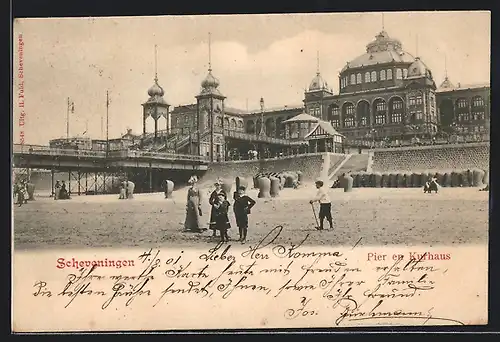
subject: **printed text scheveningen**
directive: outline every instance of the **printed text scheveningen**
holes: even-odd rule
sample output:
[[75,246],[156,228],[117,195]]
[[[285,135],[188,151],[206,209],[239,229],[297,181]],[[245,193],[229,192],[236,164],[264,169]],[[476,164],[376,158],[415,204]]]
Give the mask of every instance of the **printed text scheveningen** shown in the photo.
[[25,138],[24,127],[26,119],[25,107],[24,74],[24,43],[22,34],[18,34],[18,66],[17,70],[18,86],[17,100],[19,111],[19,120],[18,125],[20,129],[19,134],[19,143],[24,145]]

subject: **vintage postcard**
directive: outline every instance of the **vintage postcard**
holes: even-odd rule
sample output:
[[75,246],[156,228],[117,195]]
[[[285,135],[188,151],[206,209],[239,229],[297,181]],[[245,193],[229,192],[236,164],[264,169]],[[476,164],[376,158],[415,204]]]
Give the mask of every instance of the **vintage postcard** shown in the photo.
[[13,230],[13,332],[34,332],[310,328],[330,328],[390,326],[487,325],[490,129],[490,12],[458,12],[412,12],[191,16],[51,18],[15,19],[13,42],[13,163],[12,168]]

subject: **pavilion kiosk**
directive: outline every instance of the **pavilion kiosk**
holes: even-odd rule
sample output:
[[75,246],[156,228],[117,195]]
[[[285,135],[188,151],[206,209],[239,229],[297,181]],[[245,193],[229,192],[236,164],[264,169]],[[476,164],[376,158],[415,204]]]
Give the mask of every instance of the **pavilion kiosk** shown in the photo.
[[285,126],[285,138],[292,140],[302,140],[308,143],[302,147],[299,147],[299,153],[313,153],[326,152],[341,153],[343,152],[344,136],[336,131],[330,123],[313,116],[306,113],[302,113],[294,117],[283,122]]

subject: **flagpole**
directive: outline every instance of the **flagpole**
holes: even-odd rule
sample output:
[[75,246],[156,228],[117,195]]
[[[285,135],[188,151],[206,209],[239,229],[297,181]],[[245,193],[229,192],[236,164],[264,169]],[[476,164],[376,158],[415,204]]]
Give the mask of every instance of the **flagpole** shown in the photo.
[[68,96],[67,101],[67,123],[66,127],[67,139],[69,139],[69,118],[70,104],[70,100]]
[[106,91],[106,156],[109,152],[109,93],[110,92]]

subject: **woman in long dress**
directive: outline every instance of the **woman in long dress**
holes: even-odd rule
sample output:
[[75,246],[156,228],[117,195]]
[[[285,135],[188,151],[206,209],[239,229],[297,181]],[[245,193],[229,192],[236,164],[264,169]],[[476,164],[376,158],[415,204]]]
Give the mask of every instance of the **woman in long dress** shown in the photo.
[[187,231],[197,232],[201,232],[201,221],[200,217],[202,216],[201,201],[201,193],[199,189],[196,184],[196,179],[192,178],[189,181],[190,186],[187,193],[186,216],[184,227]]
[[222,193],[224,194],[227,199],[227,195],[225,192],[222,188],[222,182],[219,180],[217,180],[214,185],[215,185],[215,189],[211,194],[209,199],[209,203],[212,207],[211,211],[209,228],[213,231],[213,237],[217,237],[216,236],[217,229],[215,217],[216,218],[216,209],[215,205],[218,199],[218,195]]

